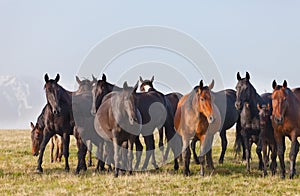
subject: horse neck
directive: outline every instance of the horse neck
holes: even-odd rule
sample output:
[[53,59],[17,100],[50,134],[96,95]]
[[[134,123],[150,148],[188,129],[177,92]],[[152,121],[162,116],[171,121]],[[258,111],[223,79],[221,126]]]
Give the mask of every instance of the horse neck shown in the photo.
[[[297,116],[297,117],[300,116],[300,111],[297,109],[300,108],[300,103],[296,95],[289,89],[287,89],[289,95],[287,99],[287,100],[289,103],[289,105],[286,112],[292,116],[298,115]],[[293,109],[290,109],[291,108]]]
[[62,91],[61,101],[62,101],[68,104],[69,105],[73,104],[72,103],[72,96],[74,93],[67,90],[60,86],[59,86],[61,91]]
[[198,101],[196,97],[196,93],[194,90],[189,94],[188,99],[188,103],[189,109],[193,111],[196,114],[200,115],[201,113],[200,111],[199,113],[199,108]]
[[254,117],[258,116],[259,112],[257,108],[257,104],[262,104],[263,102],[263,100],[260,95],[256,92],[255,88],[251,85],[251,90],[249,102],[250,106],[251,116]]

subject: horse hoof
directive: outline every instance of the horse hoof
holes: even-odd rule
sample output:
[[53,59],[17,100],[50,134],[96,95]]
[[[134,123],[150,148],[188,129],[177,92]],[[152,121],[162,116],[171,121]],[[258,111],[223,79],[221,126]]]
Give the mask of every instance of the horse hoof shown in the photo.
[[293,179],[294,175],[295,174],[290,174],[289,177],[289,179]]
[[219,164],[223,164],[223,160],[220,159],[219,162]]
[[190,176],[190,171],[185,171],[184,174],[184,176],[187,176],[185,177]]
[[280,178],[283,179],[285,179],[285,175],[281,174]]
[[115,172],[114,175],[115,178],[119,177],[118,176],[118,172]]
[[177,165],[174,165],[174,170],[177,171],[178,171],[179,167],[178,163]]
[[41,168],[37,168],[36,171],[36,173],[43,173],[43,169]]
[[199,165],[200,163],[199,159],[194,158],[196,159],[194,159],[195,164]]
[[69,172],[70,170],[70,168],[68,167],[64,169],[66,170],[64,171]]

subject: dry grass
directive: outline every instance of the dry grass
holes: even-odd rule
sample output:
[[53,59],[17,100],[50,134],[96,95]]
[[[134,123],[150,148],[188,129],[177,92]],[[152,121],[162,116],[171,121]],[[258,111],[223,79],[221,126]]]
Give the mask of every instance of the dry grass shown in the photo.
[[[49,153],[49,149],[47,148],[43,165],[44,169],[44,174],[35,174],[37,158],[31,155],[31,150],[30,131],[26,130],[1,130],[0,135],[0,193],[7,195],[91,195],[95,194],[108,195],[139,195],[143,194],[152,195],[176,195],[180,194],[195,195],[283,195],[300,195],[299,179],[298,175],[294,180],[280,180],[278,173],[275,177],[269,176],[262,179],[261,172],[257,170],[257,157],[253,150],[252,171],[249,175],[245,169],[245,165],[238,159],[234,159],[234,154],[232,150],[234,131],[229,131],[229,144],[223,165],[217,164],[218,157],[220,152],[220,141],[217,135],[213,150],[213,156],[216,168],[214,172],[207,171],[205,177],[198,176],[199,166],[192,163],[191,166],[192,176],[188,177],[184,177],[182,173],[182,164],[177,174],[173,171],[171,163],[163,166],[160,170],[144,172],[136,172],[132,176],[124,175],[114,179],[113,174],[103,174],[94,173],[94,168],[88,168],[88,172],[84,172],[79,175],[74,174],[76,163],[76,154],[75,139],[71,139],[70,166],[72,172],[68,173],[64,171],[64,163],[50,163]],[[285,157],[288,161],[288,150]],[[299,161],[296,168],[299,172]]]

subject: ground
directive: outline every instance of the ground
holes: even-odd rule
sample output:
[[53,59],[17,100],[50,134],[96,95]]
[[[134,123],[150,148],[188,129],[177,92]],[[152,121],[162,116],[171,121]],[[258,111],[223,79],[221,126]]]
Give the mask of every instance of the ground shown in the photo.
[[[72,136],[70,148],[70,166],[71,170],[68,174],[64,170],[64,163],[50,163],[49,148],[46,149],[45,158],[43,163],[44,173],[40,174],[35,173],[37,162],[37,157],[33,157],[31,153],[30,130],[0,130],[0,193],[6,195],[91,195],[95,194],[99,195],[116,195],[114,194],[129,195],[153,194],[164,195],[184,194],[191,195],[296,195],[300,195],[299,177],[297,174],[294,180],[287,179],[281,180],[278,173],[274,176],[262,177],[262,172],[258,170],[258,160],[253,147],[251,165],[252,169],[250,175],[246,171],[245,164],[242,162],[240,157],[235,158],[233,152],[234,130],[228,131],[229,144],[223,165],[218,164],[218,159],[221,149],[219,136],[216,136],[213,148],[213,158],[215,165],[215,171],[207,170],[204,177],[199,176],[199,165],[194,164],[191,160],[191,171],[192,173],[190,177],[183,177],[182,163],[178,172],[174,172],[172,163],[164,165],[159,169],[143,172],[134,172],[133,175],[122,175],[115,179],[112,173],[94,173],[94,167],[88,168],[87,172],[82,172],[78,175],[73,174],[77,163],[76,159],[76,142]],[[288,156],[289,148],[289,142],[287,142],[287,150],[285,156],[286,164],[286,168],[289,168]],[[297,171],[300,170],[299,162],[297,162]],[[161,159],[158,155],[157,159]]]

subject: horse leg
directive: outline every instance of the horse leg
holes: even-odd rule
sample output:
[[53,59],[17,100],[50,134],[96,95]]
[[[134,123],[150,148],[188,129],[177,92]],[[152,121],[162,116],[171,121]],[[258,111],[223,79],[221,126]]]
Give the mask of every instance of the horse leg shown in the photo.
[[122,172],[122,174],[126,174],[124,173],[129,169],[127,168],[128,162],[128,152],[127,154],[128,150],[127,152],[128,148],[128,141],[123,141],[121,145],[121,160],[120,169]]
[[268,155],[267,148],[267,144],[268,143],[264,142],[262,144],[263,160],[263,175],[264,177],[267,176],[267,169]]
[[[263,145],[262,143],[262,139],[258,139],[260,140],[257,142],[256,152],[258,156],[259,160],[259,170],[263,170],[264,168],[264,164],[261,151],[262,151],[262,145]],[[265,146],[267,145],[265,144],[264,144]]]
[[294,179],[293,178],[296,172],[295,165],[296,158],[299,150],[299,143],[297,142],[297,138],[294,134],[292,138],[291,136],[292,143],[291,141],[291,147],[289,156],[290,160],[290,176],[289,174],[290,179]]
[[91,154],[92,148],[92,143],[89,139],[86,143],[87,145],[88,151],[87,149],[88,159],[88,167],[91,167],[92,165],[92,152]]
[[53,142],[54,138],[53,137],[55,136],[51,137],[50,142],[50,159],[52,164],[54,161],[53,155],[54,145],[54,140]]
[[190,150],[189,143],[189,139],[184,137],[185,136],[182,136],[182,140],[183,144],[182,149],[182,153],[184,165],[184,174],[185,176],[189,176],[190,174],[189,166],[191,153]]
[[[162,159],[163,164],[165,162],[164,149],[163,138],[164,136],[163,131],[164,127],[162,127],[158,130],[159,134],[159,148],[161,153]],[[166,154],[166,158],[168,155],[169,154]]]
[[277,147],[277,151],[280,163],[281,169],[281,178],[284,179],[285,177],[285,171],[286,173],[285,168],[284,158],[285,146],[285,139],[283,135],[282,137],[279,133],[278,135],[276,130],[275,132],[275,136]]
[[276,144],[274,141],[274,144],[273,142],[271,146],[270,144],[270,148],[272,152],[271,155],[271,163],[270,167],[272,174],[272,176],[274,176],[276,171],[277,163],[276,164],[277,151]]
[[212,149],[210,149],[206,154],[207,167],[213,170],[214,168],[214,166],[212,158]]
[[69,151],[70,135],[68,133],[64,133],[63,136],[63,142],[64,140],[63,144],[64,142],[63,147],[63,152],[65,160],[65,171],[67,171],[67,173],[70,169],[68,159],[69,155]]
[[144,164],[142,168],[142,170],[145,170],[147,167],[151,156],[152,154],[152,164],[156,170],[158,167],[156,163],[154,149],[155,149],[154,138],[153,134],[152,134],[148,136],[144,136],[144,138],[146,146],[146,156]]
[[58,162],[61,162],[62,155],[63,153],[62,154],[63,148],[63,144],[62,137],[61,136],[57,136],[58,142]]
[[128,141],[128,155],[127,153],[128,163],[127,168],[129,172],[130,175],[132,175],[133,167],[132,168],[133,156],[133,146],[135,139],[136,136],[130,136],[129,140]]
[[102,142],[99,142],[97,147],[96,154],[97,160],[98,160],[95,172],[99,172],[104,170],[105,169],[104,167],[105,165],[103,153],[104,141],[100,141]]
[[196,137],[194,137],[191,142],[191,147],[193,155],[194,160],[196,164],[200,164],[196,151],[196,142],[200,140]]
[[139,136],[136,136],[135,140],[136,150],[136,163],[134,169],[134,170],[138,170],[141,159],[143,148],[143,147],[139,139]]
[[38,173],[42,173],[43,171],[42,166],[42,162],[44,153],[46,146],[50,139],[53,135],[54,134],[49,133],[49,131],[44,130],[44,134],[45,132],[40,148],[40,152],[38,160],[38,165],[36,170]]
[[246,163],[246,168],[249,173],[250,171],[250,152],[251,148],[250,147],[248,135],[247,136],[246,130],[242,130],[242,134],[241,132],[242,135],[245,147],[245,151]]
[[219,160],[219,164],[223,164],[224,158],[228,143],[226,134],[226,130],[222,129],[221,130],[220,134],[222,149],[221,154]]
[[79,173],[82,168],[85,172],[87,169],[85,161],[85,158],[87,150],[87,148],[85,144],[83,142],[81,138],[79,138],[77,139],[78,147],[78,162],[76,170],[76,174],[80,174]]
[[113,137],[112,141],[113,139],[114,155],[114,161],[115,167],[114,176],[117,177],[118,177],[119,171],[119,145],[117,138],[118,138],[118,133],[117,135],[116,130],[113,130]]

